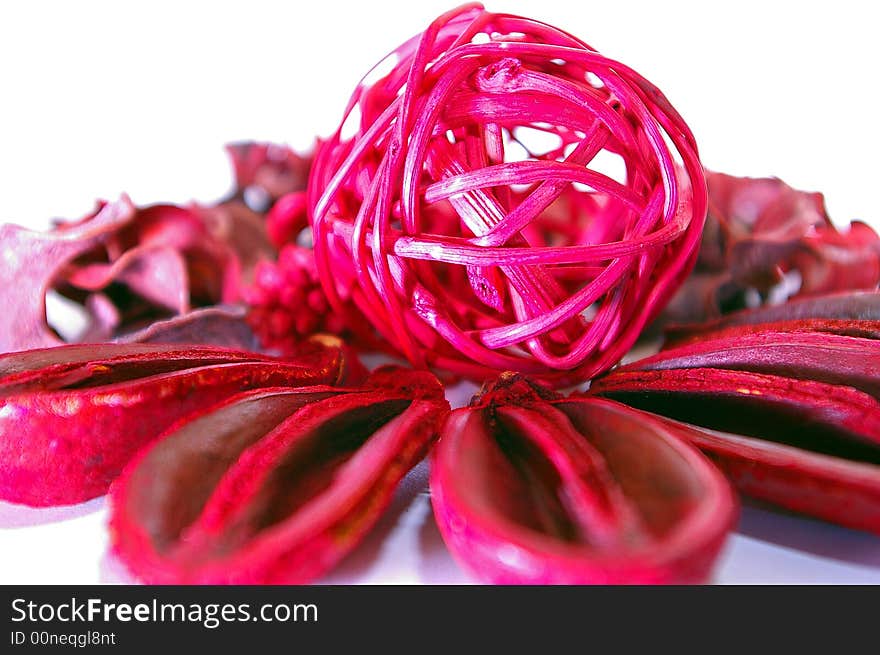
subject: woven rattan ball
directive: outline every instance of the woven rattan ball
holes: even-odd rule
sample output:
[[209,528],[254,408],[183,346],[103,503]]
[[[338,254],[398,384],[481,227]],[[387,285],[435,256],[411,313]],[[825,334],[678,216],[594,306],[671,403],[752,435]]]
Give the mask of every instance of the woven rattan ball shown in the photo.
[[627,66],[607,58],[573,36],[536,20],[490,13],[472,4],[439,17],[427,30],[394,50],[355,90],[338,131],[319,146],[309,182],[310,215],[319,276],[333,306],[351,322],[370,323],[383,342],[418,366],[428,366],[478,379],[511,369],[563,385],[580,383],[610,368],[630,349],[646,324],[658,313],[693,267],[706,212],[706,184],[692,133],[661,91]]

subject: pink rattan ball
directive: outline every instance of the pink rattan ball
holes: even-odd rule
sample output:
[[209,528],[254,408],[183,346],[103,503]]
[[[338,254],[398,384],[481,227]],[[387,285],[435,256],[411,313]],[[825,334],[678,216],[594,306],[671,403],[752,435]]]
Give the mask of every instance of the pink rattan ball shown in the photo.
[[706,213],[706,184],[691,131],[660,91],[637,73],[557,28],[527,18],[488,13],[479,5],[467,5],[441,16],[424,32],[397,48],[359,84],[337,132],[319,146],[309,182],[309,206],[319,276],[334,308],[352,322],[369,322],[386,343],[417,366],[429,366],[480,379],[504,370],[515,370],[563,385],[579,383],[610,368],[631,348],[643,328],[661,309],[693,267]]

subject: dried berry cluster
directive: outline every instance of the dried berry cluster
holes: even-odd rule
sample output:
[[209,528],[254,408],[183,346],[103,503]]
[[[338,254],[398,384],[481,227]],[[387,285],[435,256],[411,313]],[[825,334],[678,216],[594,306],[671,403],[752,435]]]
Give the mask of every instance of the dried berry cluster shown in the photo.
[[320,285],[311,250],[295,245],[285,245],[280,252],[277,262],[260,262],[255,270],[254,285],[246,294],[246,300],[250,306],[249,323],[265,347],[282,352],[295,352],[298,346],[309,336],[318,333],[343,334],[346,326],[341,318],[331,311],[326,297]]

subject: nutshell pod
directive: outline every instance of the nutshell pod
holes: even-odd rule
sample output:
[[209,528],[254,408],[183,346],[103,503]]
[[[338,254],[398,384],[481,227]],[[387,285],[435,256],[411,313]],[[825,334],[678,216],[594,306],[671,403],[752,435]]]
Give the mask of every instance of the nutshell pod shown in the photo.
[[448,409],[441,385],[430,373],[381,369],[358,388],[305,387],[297,389],[269,389],[244,392],[173,427],[139,455],[113,487],[111,495],[111,530],[114,551],[139,578],[146,582],[172,584],[290,584],[310,582],[328,570],[361,541],[390,502],[400,479],[425,456]]
[[103,494],[133,455],[175,421],[199,409],[247,389],[271,386],[292,386],[336,383],[343,367],[340,349],[317,347],[303,358],[285,360],[242,351],[210,347],[136,344],[69,345],[0,356],[0,499],[35,506],[46,506],[78,503]]
[[471,407],[454,411],[447,420],[432,459],[431,491],[435,516],[448,547],[461,564],[484,582],[518,584],[602,584],[695,583],[705,581],[737,513],[734,496],[722,474],[697,450],[656,419],[625,406],[601,399],[542,399],[522,380],[504,379]]
[[[853,528],[880,533],[880,351],[876,340],[818,332],[792,333],[771,331],[734,335],[713,333],[627,365],[593,382],[588,394],[610,398],[670,419],[682,437],[701,448],[726,473],[742,493],[779,506]],[[868,320],[854,319],[848,323],[857,330]]]

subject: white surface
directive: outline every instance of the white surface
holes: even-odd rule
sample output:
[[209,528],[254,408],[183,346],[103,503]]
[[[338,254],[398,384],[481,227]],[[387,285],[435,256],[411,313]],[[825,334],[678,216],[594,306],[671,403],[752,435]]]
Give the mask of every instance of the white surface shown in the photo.
[[[270,2],[226,3],[3,3],[0,13],[0,220],[44,227],[51,217],[77,217],[88,211],[96,197],[114,198],[126,190],[136,202],[211,200],[224,193],[232,179],[221,146],[227,141],[245,139],[273,140],[305,148],[316,134],[329,133],[358,77],[398,42],[416,32],[455,1],[342,3],[325,0],[316,3]],[[880,152],[874,67],[880,57],[869,3],[853,1],[785,3],[749,0],[723,4],[700,2],[579,2],[547,0],[490,1],[488,9],[529,15],[559,25],[640,71],[663,89],[695,131],[706,166],[739,175],[777,175],[798,188],[824,191],[832,217],[842,223],[858,217],[877,226],[876,154]],[[717,569],[717,583],[880,583],[880,539],[813,521],[748,508]],[[103,500],[72,508],[40,511],[0,503],[0,583],[74,583],[125,581],[124,571],[107,555]],[[467,580],[448,556],[430,517],[424,466],[415,471],[376,533],[324,581],[388,583],[455,583]]]

